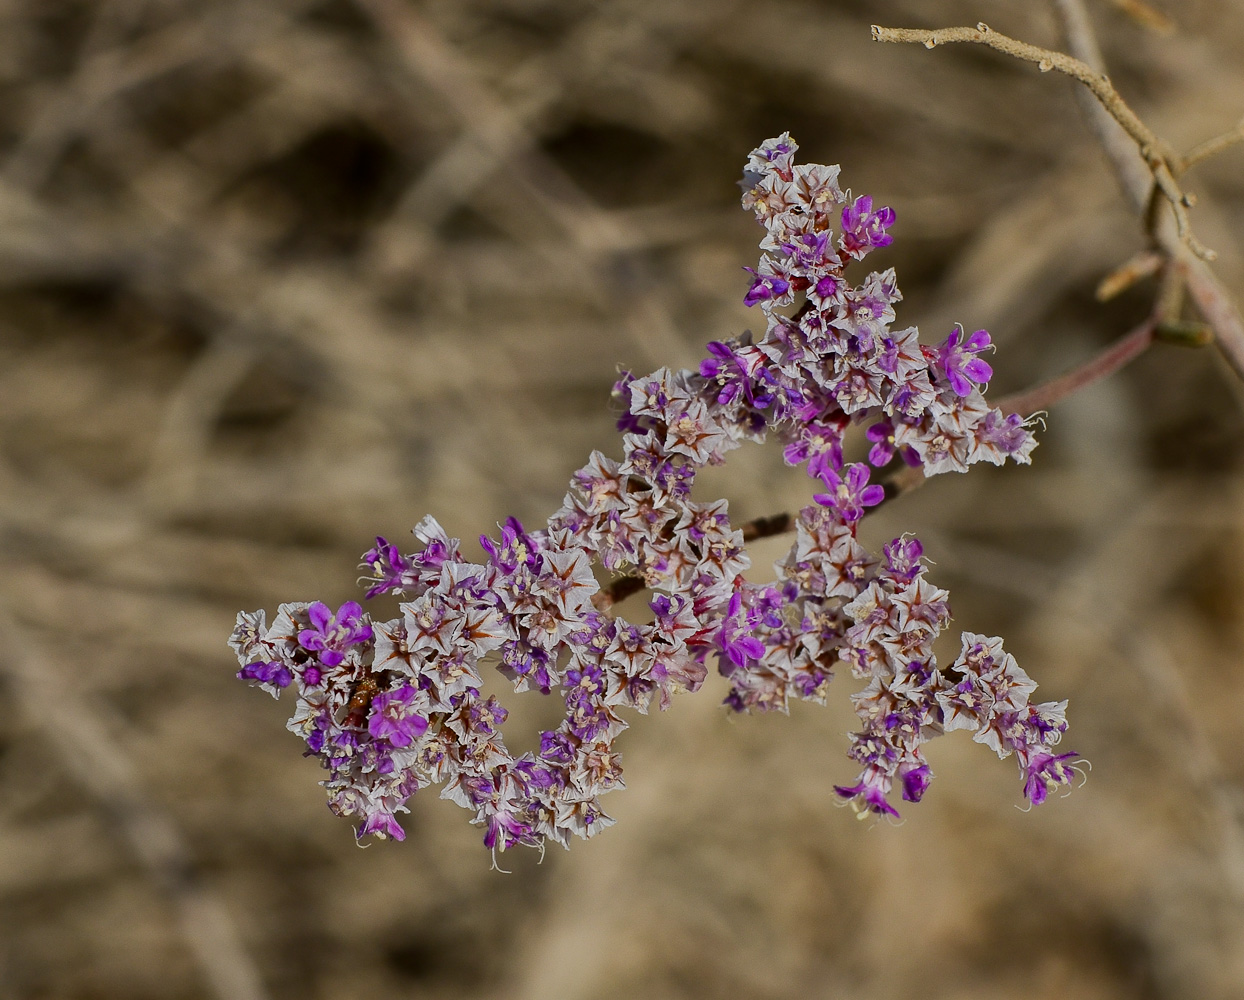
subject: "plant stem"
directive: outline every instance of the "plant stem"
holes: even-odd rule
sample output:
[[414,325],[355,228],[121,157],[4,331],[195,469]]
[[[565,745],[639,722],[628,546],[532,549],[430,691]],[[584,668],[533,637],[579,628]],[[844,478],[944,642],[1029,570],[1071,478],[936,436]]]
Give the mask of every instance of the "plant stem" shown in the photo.
[[1006,413],[1030,414],[1041,411],[1079,390],[1112,374],[1146,351],[1154,340],[1156,321],[1150,318],[1130,332],[1117,340],[1105,350],[1079,367],[1045,383],[1002,399],[998,405]]

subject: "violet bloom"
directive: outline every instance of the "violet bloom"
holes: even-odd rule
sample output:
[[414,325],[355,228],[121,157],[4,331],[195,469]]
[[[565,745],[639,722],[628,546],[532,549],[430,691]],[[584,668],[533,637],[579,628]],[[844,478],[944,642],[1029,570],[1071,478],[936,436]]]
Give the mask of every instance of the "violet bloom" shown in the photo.
[[238,678],[279,689],[287,687],[292,682],[292,675],[289,669],[280,662],[272,661],[262,661],[244,665],[238,674]]
[[764,408],[772,403],[774,395],[761,387],[772,380],[763,366],[764,355],[754,349],[743,351],[729,344],[715,341],[706,345],[710,356],[700,362],[700,373],[704,378],[722,385],[715,401],[726,406],[742,394],[749,405]]
[[540,733],[541,739],[539,753],[540,757],[553,763],[565,765],[570,763],[574,758],[576,749],[572,737],[562,731],[544,731]]
[[362,556],[362,567],[370,571],[373,584],[365,594],[368,599],[387,592],[400,592],[412,585],[412,562],[402,555],[397,546],[390,543],[383,537],[376,536],[376,545]]
[[927,764],[922,764],[916,767],[911,768],[901,773],[903,788],[902,796],[905,801],[919,802],[932,779],[932,772]]
[[519,818],[513,809],[500,807],[494,810],[484,809],[485,827],[484,846],[490,850],[498,848],[503,851],[518,845],[534,843],[535,828],[531,822]]
[[849,256],[859,260],[873,249],[890,245],[894,239],[885,230],[896,221],[894,210],[886,206],[872,212],[873,203],[871,196],[862,196],[842,209],[842,220],[843,232],[839,243]]
[[866,432],[867,439],[874,443],[868,454],[868,461],[877,468],[881,468],[888,464],[897,453],[908,466],[917,468],[921,463],[919,456],[911,446],[897,446],[896,433],[892,420],[887,418],[870,426]]
[[479,542],[489,556],[494,565],[507,574],[515,572],[521,563],[532,569],[536,569],[540,561],[540,551],[538,543],[524,531],[522,524],[517,518],[510,516],[502,526],[502,538],[499,544],[495,543],[486,535],[479,535]]
[[324,666],[333,667],[341,664],[349,647],[370,641],[373,634],[372,626],[363,621],[362,607],[354,601],[344,603],[334,615],[323,602],[315,602],[309,606],[308,613],[312,627],[299,632],[298,642],[305,649],[318,654],[318,658]]
[[975,355],[991,346],[991,338],[986,330],[978,330],[965,340],[962,326],[956,325],[946,342],[936,349],[936,366],[943,371],[953,391],[960,397],[967,397],[974,387],[972,383],[987,383],[993,373],[990,365]]
[[885,545],[883,549],[887,572],[897,580],[909,585],[923,570],[922,558],[923,554],[923,545],[918,539],[902,537],[893,540]]
[[845,423],[833,422],[823,423],[807,422],[801,439],[786,446],[783,452],[784,461],[789,465],[796,465],[806,461],[808,475],[814,479],[823,478],[824,472],[840,470],[843,465],[842,441]]
[[813,500],[834,511],[846,525],[860,520],[865,513],[864,508],[877,505],[885,499],[885,489],[879,485],[868,485],[869,469],[861,463],[854,463],[845,467],[841,476],[830,470],[826,470],[821,477],[831,492],[827,494],[814,494]]
[[365,820],[356,830],[356,839],[361,842],[367,835],[372,835],[382,839],[390,838],[398,842],[405,841],[405,832],[397,822],[394,815],[381,806],[374,806],[372,810],[364,813]]
[[775,275],[766,275],[758,274],[753,268],[743,268],[755,277],[744,299],[744,304],[749,307],[761,302],[779,298],[789,292],[790,286],[788,281]]
[[386,740],[391,746],[401,748],[409,747],[427,731],[429,724],[427,718],[415,711],[414,705],[419,695],[418,689],[411,685],[403,685],[395,689],[376,695],[371,702],[368,723],[368,732],[373,738]]
[[893,457],[896,449],[893,424],[889,418],[871,425],[866,432],[867,439],[874,443],[868,454],[868,461],[876,467],[880,468],[889,463]]
[[891,816],[897,818],[900,813],[887,801],[884,784],[889,784],[887,780],[875,775],[871,768],[862,775],[862,779],[856,786],[834,786],[834,791],[845,800],[852,802],[861,819],[869,813],[879,816]]
[[991,410],[976,428],[977,439],[983,444],[992,446],[1005,454],[1013,454],[1020,451],[1029,441],[1031,434],[1024,425],[1023,418],[1017,413],[1003,414],[997,410]]
[[806,232],[798,235],[781,247],[791,261],[804,270],[823,269],[829,267],[840,266],[840,262],[834,252],[828,248],[830,234],[827,230],[819,232]]
[[1067,761],[1078,756],[1075,752],[1053,755],[1039,750],[1031,755],[1025,768],[1026,779],[1023,793],[1033,805],[1040,805],[1045,801],[1050,791],[1063,784],[1069,784],[1075,772],[1073,768]]
[[[754,637],[744,634],[745,624],[739,622],[742,598],[740,593],[736,591],[731,597],[726,615],[722,621],[717,637],[720,650],[719,658],[721,663],[723,675],[728,676],[734,672],[734,668],[745,668],[750,661],[760,660],[764,653],[764,644]],[[724,670],[726,660],[735,666]]]

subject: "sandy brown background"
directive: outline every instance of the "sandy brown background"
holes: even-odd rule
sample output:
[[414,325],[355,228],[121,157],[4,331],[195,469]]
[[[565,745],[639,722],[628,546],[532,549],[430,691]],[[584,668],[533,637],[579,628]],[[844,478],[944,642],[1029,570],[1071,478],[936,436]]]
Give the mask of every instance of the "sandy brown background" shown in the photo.
[[[704,344],[758,322],[740,303],[760,230],[737,206],[736,178],[751,147],[788,128],[809,160],[843,163],[843,183],[897,209],[894,246],[869,260],[900,271],[901,319],[940,339],[957,320],[995,333],[995,394],[1027,387],[1082,360],[1147,314],[1152,284],[1098,306],[1094,284],[1144,242],[1081,118],[1068,81],[982,50],[877,46],[867,25],[989,24],[1037,44],[1061,44],[1044,2],[717,0],[4,0],[0,23],[0,998],[781,998],[1234,998],[1244,995],[1244,396],[1214,352],[1158,347],[1123,374],[1055,408],[1032,466],[944,477],[869,518],[867,541],[918,531],[962,629],[1001,634],[1050,699],[1071,699],[1068,745],[1094,762],[1086,788],[1024,815],[1016,769],[958,733],[930,747],[938,781],[900,827],[860,825],[831,792],[855,773],[844,753],[852,680],[839,678],[831,709],[799,705],[791,716],[727,718],[716,683],[621,738],[630,788],[607,801],[619,825],[568,853],[516,854],[496,873],[462,810],[429,794],[414,801],[407,843],[357,850],[348,824],[330,815],[281,705],[237,682],[225,642],[237,609],[353,597],[356,560],[377,532],[400,538],[427,512],[468,541],[509,514],[540,524],[592,447],[617,452],[606,396],[617,369],[694,364]],[[1154,0],[1178,26],[1167,38],[1145,30],[1104,1],[1090,4],[1115,80],[1144,117],[1180,147],[1227,128],[1244,113],[1244,4],[1231,0]],[[1191,174],[1198,235],[1221,253],[1216,273],[1244,296],[1244,147]],[[771,449],[746,449],[710,481],[740,520],[804,504],[811,486]],[[511,746],[522,747],[550,709],[535,695],[512,698]],[[782,548],[772,540],[754,547],[761,573]]]

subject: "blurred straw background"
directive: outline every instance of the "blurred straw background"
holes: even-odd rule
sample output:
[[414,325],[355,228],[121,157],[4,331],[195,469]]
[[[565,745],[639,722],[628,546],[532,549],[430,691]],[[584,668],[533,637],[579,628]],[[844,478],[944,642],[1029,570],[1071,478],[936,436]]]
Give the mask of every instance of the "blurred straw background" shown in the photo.
[[[355,562],[377,533],[399,538],[427,512],[468,541],[509,514],[541,524],[592,447],[617,451],[607,397],[617,369],[694,364],[704,344],[758,322],[740,303],[760,230],[737,206],[736,178],[750,148],[789,128],[811,161],[843,163],[843,183],[897,209],[896,242],[869,262],[897,268],[906,297],[899,319],[941,339],[956,320],[995,333],[995,395],[1027,387],[1086,358],[1148,313],[1151,283],[1101,307],[1093,287],[1144,240],[1081,116],[1069,81],[983,50],[872,44],[869,22],[921,27],[978,22],[1040,45],[1063,47],[1047,4],[956,0],[3,0],[0,24],[0,999],[485,997],[1230,998],[1244,995],[1244,396],[1214,352],[1165,347],[1053,410],[1033,467],[942,478],[869,518],[867,541],[919,532],[963,629],[1003,635],[1049,699],[1071,698],[1069,743],[1095,765],[1086,788],[1024,815],[1015,768],[958,733],[930,748],[938,780],[901,826],[870,828],[835,806],[832,788],[855,774],[844,754],[852,680],[839,678],[834,707],[729,720],[716,686],[636,725],[621,740],[630,788],[608,801],[618,827],[566,854],[507,856],[500,875],[455,805],[417,795],[406,843],[356,850],[349,826],[325,809],[318,771],[282,727],[289,710],[238,683],[225,641],[237,609],[354,597]],[[1156,0],[1176,30],[1158,34],[1110,2],[1090,5],[1114,81],[1147,121],[1181,148],[1228,128],[1244,114],[1244,5],[1236,0]],[[1244,296],[1244,149],[1237,147],[1189,174],[1198,236],[1221,253],[1214,270]],[[712,481],[739,520],[803,505],[810,485],[771,449],[747,449]],[[511,746],[523,747],[545,707],[512,697]],[[784,544],[770,539],[753,552],[762,574]]]

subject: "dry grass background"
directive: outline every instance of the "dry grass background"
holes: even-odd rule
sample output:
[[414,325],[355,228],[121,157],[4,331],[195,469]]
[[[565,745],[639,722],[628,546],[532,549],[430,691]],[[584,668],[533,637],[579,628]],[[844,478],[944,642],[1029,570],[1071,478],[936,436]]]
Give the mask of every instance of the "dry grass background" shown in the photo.
[[[617,367],[693,364],[705,343],[756,323],[740,303],[759,230],[737,207],[736,177],[751,146],[789,128],[810,160],[843,163],[845,183],[897,208],[896,244],[873,259],[896,267],[907,298],[899,317],[940,338],[955,320],[995,332],[995,393],[1026,387],[1086,357],[1147,313],[1151,286],[1102,307],[1091,299],[1096,280],[1143,243],[1065,81],[986,51],[875,46],[868,23],[931,26],[979,21],[1038,44],[1061,45],[1047,5],[993,0],[610,0],[4,0],[0,19],[0,998],[431,997],[1235,998],[1244,994],[1244,395],[1212,352],[1164,348],[1054,410],[1033,467],[942,478],[883,510],[864,529],[871,542],[919,531],[963,629],[1002,634],[1049,698],[1071,698],[1071,744],[1095,764],[1087,788],[1023,815],[1015,768],[957,734],[930,748],[939,780],[901,826],[868,828],[834,805],[833,784],[847,780],[848,678],[828,711],[799,705],[791,717],[726,718],[712,686],[622,737],[630,789],[611,798],[618,827],[566,854],[506,856],[512,875],[495,873],[463,811],[430,795],[415,799],[407,843],[357,850],[283,725],[288,709],[237,683],[225,641],[236,609],[354,596],[354,563],[376,532],[399,538],[428,511],[467,540],[509,514],[541,523],[592,446],[616,450],[606,398]],[[1244,111],[1244,6],[1236,0],[1165,0],[1178,32],[1161,38],[1100,1],[1092,9],[1115,81],[1157,130],[1183,147],[1230,126]],[[1236,148],[1191,175],[1198,235],[1222,253],[1215,270],[1243,294],[1244,153]],[[749,449],[715,480],[739,520],[803,504],[810,487],[769,450]],[[511,746],[548,710],[515,698]],[[753,553],[762,571],[782,546],[770,540]]]

